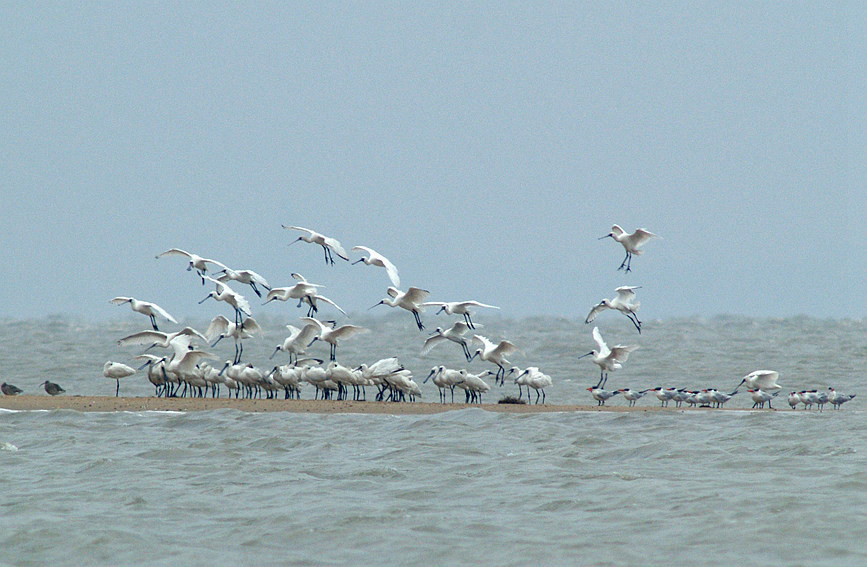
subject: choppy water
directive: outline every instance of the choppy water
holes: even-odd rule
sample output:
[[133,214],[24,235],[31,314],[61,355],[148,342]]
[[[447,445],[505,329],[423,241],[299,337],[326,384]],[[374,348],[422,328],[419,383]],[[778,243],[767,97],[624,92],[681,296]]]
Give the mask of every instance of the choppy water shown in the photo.
[[[0,413],[0,564],[417,564],[558,564],[863,565],[867,560],[867,471],[862,395],[867,332],[865,322],[795,318],[782,320],[718,319],[649,322],[641,338],[615,323],[601,327],[608,341],[642,344],[623,370],[611,374],[610,387],[734,387],[741,376],[757,368],[779,369],[785,389],[835,388],[860,395],[840,411],[608,413],[497,414],[476,409],[425,416],[250,414],[230,410],[196,413],[81,413],[69,411]],[[45,377],[60,382],[70,394],[113,394],[114,383],[101,377],[101,364],[109,358],[127,361],[133,352],[118,350],[113,340],[141,328],[126,321],[96,324],[56,319],[4,322],[0,378],[32,392]],[[549,403],[592,403],[584,388],[598,377],[595,365],[574,358],[594,347],[587,329],[577,321],[542,319],[485,321],[488,336],[509,338],[523,350],[511,361],[520,366],[537,365],[554,377]],[[422,380],[431,366],[439,362],[460,366],[460,350],[443,344],[422,360],[416,355],[421,338],[408,319],[361,319],[375,331],[340,346],[341,362],[355,364],[395,354]],[[244,348],[250,360],[263,366],[282,334],[278,322],[265,322],[266,338]],[[122,384],[122,395],[149,395],[153,390],[141,377]],[[438,399],[434,385],[423,385],[426,400]],[[750,407],[752,401],[735,397],[730,407]],[[515,389],[493,390],[488,403]],[[218,346],[222,355],[231,356],[232,345]]]

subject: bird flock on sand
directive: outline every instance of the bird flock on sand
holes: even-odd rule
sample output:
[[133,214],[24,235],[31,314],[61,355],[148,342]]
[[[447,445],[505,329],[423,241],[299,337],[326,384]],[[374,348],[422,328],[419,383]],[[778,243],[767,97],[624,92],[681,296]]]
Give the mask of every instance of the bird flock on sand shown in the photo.
[[[355,325],[318,317],[322,308],[348,316],[345,310],[320,292],[326,286],[310,282],[298,273],[291,273],[292,283],[282,287],[272,287],[264,277],[250,269],[234,269],[221,262],[177,248],[171,248],[155,256],[181,258],[201,286],[211,286],[200,304],[209,300],[226,305],[229,316],[215,314],[204,333],[188,326],[170,332],[159,329],[159,324],[179,322],[158,304],[127,296],[117,296],[108,301],[148,317],[149,328],[116,340],[119,347],[139,347],[134,366],[114,361],[104,362],[103,377],[116,381],[115,396],[119,396],[120,382],[144,369],[157,397],[219,397],[225,388],[229,397],[300,398],[303,385],[314,388],[314,399],[367,400],[367,388],[376,389],[375,401],[415,401],[422,393],[411,372],[394,357],[381,358],[369,364],[343,365],[337,356],[340,343],[369,330]],[[464,391],[464,403],[481,403],[483,395],[491,391],[490,381],[501,388],[508,380],[518,387],[518,397],[505,396],[500,403],[545,403],[552,378],[535,366],[520,369],[507,360],[519,348],[508,340],[493,341],[479,333],[473,315],[476,311],[500,307],[476,301],[429,301],[430,291],[411,286],[402,291],[399,270],[388,258],[370,247],[358,245],[349,250],[358,256],[354,261],[339,240],[300,226],[283,224],[283,228],[299,235],[289,243],[302,242],[320,246],[326,265],[334,265],[339,260],[383,269],[392,285],[386,287],[384,297],[369,309],[384,305],[410,312],[416,329],[425,331],[421,315],[427,307],[457,318],[449,328],[438,327],[420,343],[420,355],[427,355],[436,347],[450,343],[458,345],[468,365],[478,358],[492,366],[480,373],[438,365],[432,368],[422,383],[432,382],[438,389],[440,403],[455,402],[455,389]],[[772,403],[781,390],[776,371],[760,370],[749,373],[730,393],[713,388],[698,390],[659,387],[641,390],[626,388],[605,390],[610,372],[621,369],[639,345],[608,345],[597,326],[590,332],[596,348],[576,358],[588,357],[600,368],[599,381],[586,389],[599,406],[619,395],[631,407],[649,393],[663,406],[723,407],[745,385],[754,407],[774,409]],[[306,309],[296,325],[286,324],[287,336],[276,345],[267,365],[259,367],[244,359],[244,340],[260,338],[264,332],[254,317],[250,300],[230,285],[248,286],[264,306],[274,302],[297,301],[297,307]],[[626,285],[616,288],[614,297],[603,299],[591,308],[584,322],[589,325],[608,309],[622,313],[639,334],[643,333],[636,293],[642,286]],[[640,227],[631,234],[614,224],[609,233],[599,239],[611,238],[622,245],[626,254],[617,270],[630,274],[634,257],[642,254],[645,243],[658,236]],[[827,402],[837,409],[856,395],[827,391],[791,391],[787,399],[790,408],[822,409]],[[225,339],[234,342],[234,357],[219,363],[210,349]],[[307,352],[316,342],[328,344],[328,362]],[[52,396],[65,393],[60,385],[47,381],[40,384]],[[6,396],[18,395],[22,389],[4,382],[0,390]],[[270,364],[279,354],[282,364]]]

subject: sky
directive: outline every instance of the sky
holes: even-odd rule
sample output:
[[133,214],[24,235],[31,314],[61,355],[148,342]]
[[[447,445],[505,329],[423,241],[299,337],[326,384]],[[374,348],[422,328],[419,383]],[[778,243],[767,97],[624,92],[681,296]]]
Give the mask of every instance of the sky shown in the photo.
[[[485,2],[471,3],[303,2],[215,3],[211,2],[61,3],[0,3],[0,194],[2,198],[0,319],[69,315],[98,320],[122,316],[109,299],[121,295],[156,302],[178,317],[210,318],[215,306],[197,303],[208,292],[179,258],[154,256],[173,246],[263,275],[272,286],[292,285],[290,273],[300,272],[349,312],[363,312],[386,295],[386,273],[363,264],[326,266],[320,251],[280,225],[306,226],[338,239],[347,247],[366,244],[390,258],[399,268],[403,287],[418,286],[438,301],[477,300],[499,306],[504,317],[550,315],[582,319],[593,305],[622,285],[638,285],[642,319],[724,315],[862,318],[867,235],[867,74],[864,67],[867,9],[857,2]],[[599,240],[614,224],[656,232],[629,274],[617,270],[624,250],[611,239]],[[297,312],[254,302],[254,315]]]

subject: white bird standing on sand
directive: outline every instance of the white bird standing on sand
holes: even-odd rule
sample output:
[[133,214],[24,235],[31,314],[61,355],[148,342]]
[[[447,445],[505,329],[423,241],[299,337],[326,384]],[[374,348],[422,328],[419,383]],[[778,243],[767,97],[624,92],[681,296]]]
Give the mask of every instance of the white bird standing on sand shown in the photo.
[[776,391],[782,388],[777,383],[779,372],[770,370],[758,370],[752,372],[743,378],[736,388],[736,391],[741,385],[746,384],[748,389],[768,391]]
[[611,227],[611,232],[598,239],[602,239],[610,237],[621,244],[626,251],[626,255],[618,270],[623,269],[628,273],[631,269],[631,260],[633,255],[638,255],[642,254],[641,247],[649,240],[658,236],[642,228],[637,229],[632,233],[626,233],[620,226],[615,224]]
[[470,361],[471,356],[467,344],[467,340],[463,338],[469,328],[465,322],[461,321],[457,321],[453,326],[446,330],[438,326],[429,338],[425,340],[421,355],[426,355],[437,345],[445,341],[450,341],[461,345],[466,359]]
[[748,390],[754,402],[752,407],[754,408],[758,407],[763,409],[766,402],[767,402],[770,409],[774,409],[771,404],[772,399],[780,392],[769,393],[760,389],[750,389]]
[[841,405],[853,399],[857,394],[841,394],[836,391],[833,387],[829,387],[828,402],[831,403],[834,408],[839,410]]
[[233,290],[227,285],[209,276],[202,276],[216,284],[216,289],[212,291],[203,299],[198,303],[201,304],[209,298],[213,298],[217,301],[222,301],[232,306],[235,312],[235,324],[240,325],[243,319],[243,315],[251,316],[251,308],[249,302],[241,295]]
[[366,265],[370,265],[384,268],[393,285],[400,288],[400,280],[398,271],[394,264],[381,254],[370,248],[365,246],[354,246],[351,250],[368,254],[352,263],[354,265],[362,262]]
[[592,335],[598,346],[598,350],[593,350],[577,358],[581,359],[588,356],[593,356],[593,362],[599,366],[601,370],[600,380],[594,388],[603,388],[608,379],[608,372],[622,368],[622,363],[626,362],[630,353],[639,348],[638,345],[627,346],[618,344],[611,348],[608,347],[602,337],[598,327],[593,327]]
[[468,301],[452,302],[426,302],[421,305],[425,306],[440,307],[436,314],[445,311],[448,315],[459,314],[463,315],[467,326],[471,329],[476,329],[472,320],[470,308],[483,308],[500,309],[499,307],[478,302],[473,299]]
[[117,383],[116,394],[117,398],[119,395],[119,382],[120,378],[124,378],[135,374],[136,370],[125,364],[111,361],[107,361],[104,365],[103,374],[105,378],[115,379]]
[[527,367],[515,380],[516,384],[523,377],[523,384],[528,387],[528,402],[530,397],[529,390],[532,387],[537,393],[535,403],[538,404],[541,392],[542,404],[544,404],[546,395],[544,389],[551,386],[553,382],[550,376],[540,371],[538,367]]
[[674,388],[669,388],[665,389],[661,387],[655,387],[657,388],[650,389],[661,403],[661,407],[667,407],[669,403],[675,396],[678,391]]
[[121,305],[125,303],[129,303],[132,310],[145,315],[149,317],[154,330],[159,330],[156,321],[155,316],[159,316],[177,325],[177,320],[173,317],[164,309],[154,303],[139,300],[135,298],[131,297],[118,296],[108,301],[116,305]]
[[205,283],[205,279],[208,269],[208,264],[212,264],[221,269],[226,269],[225,265],[218,261],[202,257],[196,254],[190,253],[178,248],[172,248],[157,255],[156,258],[168,255],[173,256],[181,256],[187,258],[188,262],[187,271],[195,269],[201,278],[203,286]]
[[798,392],[792,391],[787,398],[787,402],[794,411],[796,409],[798,404],[800,404],[802,400]]
[[335,328],[330,327],[317,319],[310,317],[303,317],[301,320],[314,325],[319,328],[316,335],[307,346],[312,345],[317,339],[331,344],[330,353],[330,361],[336,360],[336,349],[341,339],[348,338],[356,334],[368,331],[368,329],[348,324]]
[[236,281],[243,284],[249,285],[259,298],[263,296],[257,285],[269,291],[271,288],[266,279],[257,273],[251,270],[234,270],[227,267],[222,270],[222,275],[216,278],[219,282]]
[[410,287],[405,293],[394,287],[388,286],[387,293],[392,299],[385,298],[370,308],[371,309],[381,304],[387,305],[391,307],[400,307],[412,313],[419,330],[423,330],[424,326],[421,321],[419,313],[425,310],[421,304],[427,297],[430,292],[416,287]]
[[640,302],[634,301],[636,295],[634,290],[640,288],[640,286],[623,286],[616,288],[617,296],[613,299],[602,299],[600,303],[593,307],[585,319],[585,325],[594,321],[598,314],[607,309],[613,309],[622,312],[633,323],[640,335],[641,331],[641,322],[638,318],[636,312],[640,306]]
[[235,354],[234,363],[239,363],[243,353],[243,340],[255,337],[262,334],[262,328],[254,318],[249,317],[239,324],[232,323],[222,315],[218,315],[213,318],[206,331],[205,336],[213,349],[223,338],[229,337],[233,338],[235,345]]
[[618,395],[620,392],[619,390],[613,391],[607,391],[602,388],[598,387],[588,387],[586,391],[589,391],[594,399],[597,400],[597,406],[603,406],[607,400],[614,396]]
[[490,362],[498,366],[498,369],[495,375],[495,380],[499,385],[503,384],[505,376],[505,365],[512,364],[505,358],[518,350],[516,346],[507,340],[503,340],[496,344],[485,337],[477,334],[473,336],[473,342],[482,345],[475,352],[469,360],[471,361],[478,357],[485,361]]
[[618,390],[628,402],[629,407],[635,406],[637,401],[645,395],[649,390],[636,391],[629,388],[621,389]]
[[301,240],[308,243],[318,244],[323,248],[326,264],[334,265],[333,252],[343,259],[349,261],[349,256],[339,241],[335,239],[309,229],[297,226],[292,226],[282,225],[284,229],[302,231],[308,234],[300,236],[290,244],[293,244]]

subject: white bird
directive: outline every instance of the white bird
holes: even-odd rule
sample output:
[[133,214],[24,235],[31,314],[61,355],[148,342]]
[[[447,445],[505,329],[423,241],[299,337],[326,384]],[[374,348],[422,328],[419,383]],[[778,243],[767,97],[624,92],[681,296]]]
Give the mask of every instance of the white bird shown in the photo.
[[262,292],[259,290],[258,285],[269,291],[271,288],[266,279],[257,273],[251,270],[234,270],[227,267],[222,270],[222,275],[216,278],[220,282],[235,281],[243,284],[250,285],[252,289],[258,297],[262,297]]
[[216,289],[212,291],[203,299],[198,303],[201,304],[209,298],[213,298],[217,301],[222,301],[232,306],[235,312],[235,324],[240,325],[243,319],[243,315],[251,316],[251,308],[249,303],[242,295],[231,289],[228,285],[209,276],[202,276],[216,284]]
[[544,404],[546,395],[544,389],[552,385],[552,380],[550,376],[540,371],[538,367],[527,367],[515,380],[515,382],[524,377],[523,383],[528,387],[528,402],[529,400],[529,388],[536,390],[536,398],[535,403],[538,404],[541,392],[542,404]]
[[393,285],[400,288],[400,280],[398,271],[394,264],[381,254],[370,248],[365,246],[355,246],[350,250],[360,252],[368,254],[367,255],[352,263],[353,265],[362,262],[366,265],[370,265],[384,268]]
[[753,408],[759,407],[763,409],[766,402],[767,402],[769,408],[773,410],[771,403],[772,399],[780,392],[769,393],[760,389],[747,389],[754,401]]
[[743,378],[736,388],[736,391],[741,385],[746,384],[749,389],[768,391],[773,391],[780,390],[781,386],[777,384],[779,372],[770,370],[758,370],[752,372]]
[[722,408],[732,397],[738,393],[736,388],[732,393],[728,393],[721,392],[715,389],[709,390],[709,392],[714,403],[716,408]]
[[341,258],[348,261],[349,259],[348,255],[339,241],[335,239],[309,229],[297,226],[292,226],[282,225],[284,229],[302,231],[308,234],[300,236],[290,244],[293,244],[301,240],[308,243],[318,244],[323,248],[326,264],[334,264],[333,253],[335,253]]
[[669,388],[665,389],[661,387],[655,387],[657,388],[650,389],[661,403],[661,407],[667,407],[670,401],[675,397],[677,390],[674,388]]
[[119,382],[120,378],[124,378],[135,374],[136,370],[125,364],[111,361],[107,361],[104,365],[103,374],[105,378],[115,379],[117,383],[116,394],[116,398],[119,394]]
[[471,317],[471,308],[483,308],[500,309],[499,307],[478,302],[474,300],[454,302],[428,302],[421,304],[424,306],[436,306],[440,307],[436,314],[445,311],[448,315],[459,314],[463,315],[466,323],[470,329],[476,329]]
[[427,297],[430,292],[416,287],[411,287],[405,292],[390,286],[387,289],[387,293],[392,299],[385,298],[370,308],[383,304],[392,307],[400,307],[412,313],[419,330],[425,329],[420,319],[419,313],[425,310],[421,304]]
[[451,392],[451,403],[454,403],[454,389],[463,379],[459,370],[446,368],[443,364],[432,368],[430,373],[423,383],[432,378],[434,383],[440,391],[440,398],[442,403],[445,403],[445,389],[448,388]]
[[831,403],[834,408],[839,410],[841,405],[853,399],[857,394],[841,394],[836,391],[833,387],[829,387],[828,401]]
[[158,398],[164,393],[168,393],[166,387],[166,381],[163,375],[162,367],[165,363],[164,357],[148,354],[140,354],[133,358],[146,361],[138,369],[138,371],[148,366],[147,376],[148,380],[155,388],[155,394]]
[[298,307],[305,303],[309,306],[306,316],[311,317],[314,313],[318,312],[318,300],[333,306],[345,316],[347,315],[345,311],[332,300],[318,293],[318,289],[323,285],[310,283],[301,275],[293,272],[292,276],[299,281],[292,286],[272,288],[269,292],[263,305],[271,302],[275,300],[284,301],[291,299],[295,299],[299,300]]
[[117,342],[118,346],[143,346],[147,345],[147,350],[154,347],[168,348],[172,342],[181,337],[195,338],[200,340],[204,343],[208,342],[207,338],[196,330],[191,327],[185,327],[179,331],[168,333],[152,330],[141,331],[120,339]]
[[450,341],[461,345],[466,359],[469,361],[471,357],[467,344],[467,340],[463,338],[469,328],[465,322],[461,321],[457,321],[453,326],[446,330],[438,326],[429,338],[425,340],[421,355],[426,355],[437,345],[445,341]]
[[801,403],[803,403],[806,409],[811,409],[813,405],[818,403],[819,398],[818,393],[815,389],[811,391],[802,391],[798,393],[801,399]]
[[505,365],[510,364],[506,357],[518,351],[517,347],[508,340],[503,340],[495,344],[487,338],[477,334],[473,336],[473,342],[481,345],[469,359],[471,361],[478,357],[485,361],[490,362],[498,366],[498,369],[495,375],[495,381],[502,385],[505,377]]
[[156,258],[158,259],[163,256],[181,256],[187,258],[188,262],[187,271],[195,269],[201,278],[203,286],[205,283],[205,277],[208,271],[208,264],[212,264],[221,269],[226,269],[225,265],[215,260],[207,258],[176,248],[172,248],[157,255]]
[[637,229],[632,233],[626,233],[620,226],[615,224],[611,228],[610,232],[599,240],[610,237],[621,244],[626,251],[626,255],[618,270],[623,269],[628,273],[631,269],[631,260],[633,255],[638,255],[642,254],[641,247],[649,240],[658,236],[642,228]]
[[598,314],[607,309],[613,309],[619,311],[629,318],[640,334],[641,332],[641,322],[638,318],[636,312],[640,306],[640,302],[634,301],[636,295],[634,290],[639,289],[641,286],[622,286],[615,289],[617,296],[613,299],[602,299],[600,303],[593,307],[585,319],[585,324],[588,324],[595,320]]
[[135,298],[131,297],[118,296],[108,301],[116,305],[121,305],[125,303],[129,303],[132,310],[145,315],[149,317],[154,330],[159,330],[156,321],[155,316],[159,316],[173,323],[177,324],[176,319],[169,314],[166,310],[154,303],[139,300]]
[[802,402],[799,392],[792,391],[788,396],[787,401],[791,408],[794,410],[796,409],[798,404]]
[[600,381],[597,383],[596,388],[604,387],[608,377],[608,372],[622,368],[622,364],[626,362],[631,352],[639,348],[638,345],[627,346],[618,344],[611,348],[608,347],[602,337],[598,327],[594,327],[592,333],[594,339],[598,346],[598,350],[593,350],[577,358],[581,359],[588,356],[593,356],[593,362],[599,366],[601,370]]
[[240,362],[243,352],[243,340],[255,337],[262,334],[262,328],[254,318],[249,317],[239,324],[231,322],[221,314],[213,318],[206,331],[205,336],[213,349],[223,338],[229,337],[233,338],[235,345],[235,354],[234,363]]
[[483,380],[481,376],[492,375],[492,371],[487,371],[477,374],[470,374],[467,370],[463,369],[459,371],[460,380],[455,385],[465,391],[465,403],[477,402],[481,403],[481,397],[483,393],[490,391],[490,385]]
[[314,339],[319,332],[319,326],[314,324],[309,323],[300,328],[290,325],[285,325],[290,333],[281,344],[277,345],[274,351],[268,359],[272,359],[277,353],[281,351],[288,354],[290,363],[295,359],[296,363],[300,354],[305,354],[307,347]]
[[632,407],[636,405],[637,401],[643,397],[649,390],[636,391],[629,388],[617,390],[622,394],[624,398],[628,400],[628,406]]
[[368,331],[368,329],[348,324],[335,328],[330,327],[317,319],[310,317],[303,317],[301,320],[314,325],[318,327],[318,331],[307,347],[317,340],[321,340],[330,344],[330,360],[336,360],[336,349],[341,339],[348,338],[356,334]]
[[597,401],[597,406],[603,406],[607,400],[614,396],[618,395],[620,392],[619,390],[613,391],[607,391],[602,388],[598,387],[588,387],[587,389],[591,394],[593,398]]

